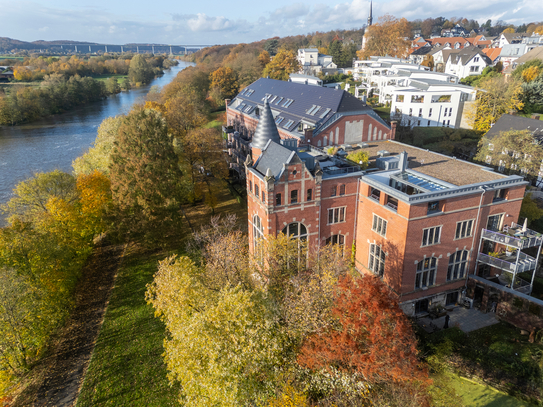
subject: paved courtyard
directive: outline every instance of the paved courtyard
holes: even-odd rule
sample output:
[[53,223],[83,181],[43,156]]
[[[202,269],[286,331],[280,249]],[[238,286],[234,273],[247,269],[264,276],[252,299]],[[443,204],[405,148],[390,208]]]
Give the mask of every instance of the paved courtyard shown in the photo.
[[[476,309],[467,309],[463,307],[457,307],[452,310],[447,312],[450,318],[449,323],[449,327],[453,327],[457,326],[464,332],[469,332],[495,324],[499,322],[494,313],[489,312],[485,314]],[[445,322],[445,316],[434,319],[427,317],[417,319],[417,323],[428,332],[431,332],[443,329]]]

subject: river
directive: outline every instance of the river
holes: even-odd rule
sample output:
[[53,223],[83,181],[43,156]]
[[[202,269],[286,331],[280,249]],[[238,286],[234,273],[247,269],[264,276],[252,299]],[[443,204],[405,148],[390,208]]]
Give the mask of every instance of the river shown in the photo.
[[[91,145],[95,139],[99,125],[105,119],[109,117],[127,113],[135,102],[143,99],[153,85],[161,87],[167,84],[176,76],[178,72],[191,64],[179,60],[179,65],[165,71],[164,75],[153,80],[149,85],[113,95],[102,101],[83,106],[69,112],[49,117],[33,123],[12,127],[0,126],[0,204],[7,202],[11,197],[13,188],[21,181],[27,179],[36,172],[45,172],[58,169],[68,172],[72,171],[71,164],[74,159],[84,153]],[[0,227],[3,220],[0,214]]]

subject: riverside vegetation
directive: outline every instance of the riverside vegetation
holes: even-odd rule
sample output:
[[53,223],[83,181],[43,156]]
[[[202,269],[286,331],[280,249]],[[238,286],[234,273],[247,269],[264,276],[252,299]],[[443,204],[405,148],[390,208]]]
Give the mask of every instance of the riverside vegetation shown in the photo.
[[[164,69],[171,67],[176,62],[162,56],[128,55],[123,55],[122,58],[104,57],[81,59],[75,56],[71,57],[27,58],[22,61],[14,61],[14,74],[16,81],[33,84],[37,86],[24,86],[10,83],[9,94],[0,91],[0,124],[9,125],[15,125],[34,121],[41,117],[61,113],[82,105],[100,100],[110,95],[118,93],[123,89],[128,90],[132,86],[139,86],[150,82],[156,75],[160,75]],[[114,75],[103,81],[92,77],[105,74]],[[115,75],[126,75],[124,80],[120,84]]]

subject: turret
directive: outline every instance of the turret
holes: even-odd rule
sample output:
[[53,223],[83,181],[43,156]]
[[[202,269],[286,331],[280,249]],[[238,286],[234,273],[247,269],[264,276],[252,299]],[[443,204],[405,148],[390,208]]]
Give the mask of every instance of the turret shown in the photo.
[[268,100],[266,98],[264,102],[264,107],[261,113],[259,122],[253,136],[251,145],[252,151],[253,162],[257,161],[261,154],[262,150],[270,140],[280,144],[280,138],[275,121],[274,120]]

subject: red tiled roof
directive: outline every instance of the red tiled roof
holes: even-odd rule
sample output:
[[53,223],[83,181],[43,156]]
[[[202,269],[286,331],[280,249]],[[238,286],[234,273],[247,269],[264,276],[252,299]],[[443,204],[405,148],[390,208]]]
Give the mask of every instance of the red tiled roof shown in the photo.
[[495,59],[500,55],[502,48],[484,48],[482,51],[494,62]]

